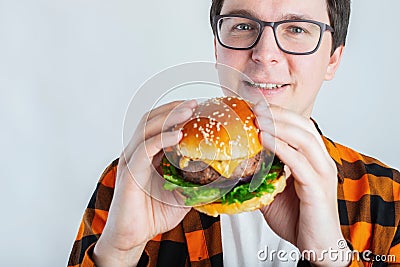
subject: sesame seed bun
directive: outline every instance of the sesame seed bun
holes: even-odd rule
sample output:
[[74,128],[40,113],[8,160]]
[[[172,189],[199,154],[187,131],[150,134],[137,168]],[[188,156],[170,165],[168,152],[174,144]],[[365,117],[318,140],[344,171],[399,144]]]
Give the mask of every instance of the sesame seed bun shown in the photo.
[[223,97],[219,98],[214,98],[199,104],[195,110],[193,118],[182,126],[183,137],[178,146],[181,155],[192,159],[209,160],[233,160],[251,158],[260,152],[263,148],[258,137],[259,130],[255,125],[255,116],[251,109],[251,104],[238,97]]

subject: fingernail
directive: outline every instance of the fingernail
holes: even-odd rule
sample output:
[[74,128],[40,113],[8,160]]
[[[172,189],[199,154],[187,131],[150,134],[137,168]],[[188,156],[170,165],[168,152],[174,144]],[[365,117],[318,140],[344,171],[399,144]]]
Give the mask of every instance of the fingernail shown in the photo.
[[261,139],[263,146],[267,148],[268,149],[275,149],[271,146],[273,145],[275,141],[273,136],[266,132],[262,132],[261,135]]
[[263,139],[266,140],[272,140],[273,138],[273,136],[267,132],[264,132],[263,130],[262,134],[261,134]]
[[271,119],[267,117],[263,117],[258,120],[258,125],[260,129],[264,130],[268,130],[274,128],[274,125],[272,120]]
[[186,100],[184,103],[185,106],[188,106],[193,108],[197,106],[197,101],[194,99],[190,99],[192,100]]
[[178,141],[180,141],[182,139],[183,135],[182,131],[180,129],[173,132],[178,135],[177,136]]

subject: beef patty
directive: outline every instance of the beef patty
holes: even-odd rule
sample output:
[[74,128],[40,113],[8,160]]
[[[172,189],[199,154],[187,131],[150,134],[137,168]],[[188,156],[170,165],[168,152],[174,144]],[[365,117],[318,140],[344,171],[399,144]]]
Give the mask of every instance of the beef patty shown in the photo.
[[[202,185],[207,184],[217,179],[221,176],[217,171],[203,161],[189,161],[187,166],[182,170],[182,174],[185,180],[198,184]],[[236,168],[230,177],[227,178],[233,179],[250,176],[259,171],[261,164],[260,160],[261,158],[261,152],[253,157],[242,161],[240,165],[236,167]]]

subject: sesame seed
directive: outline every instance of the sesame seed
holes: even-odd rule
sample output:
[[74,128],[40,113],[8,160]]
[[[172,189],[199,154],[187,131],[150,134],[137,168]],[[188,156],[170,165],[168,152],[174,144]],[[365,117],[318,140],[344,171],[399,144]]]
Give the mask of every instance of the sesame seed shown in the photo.
[[218,133],[220,131],[220,127],[221,123],[219,122],[217,122],[217,125],[216,125]]
[[232,107],[236,107],[238,105],[234,103],[233,105],[232,103]]

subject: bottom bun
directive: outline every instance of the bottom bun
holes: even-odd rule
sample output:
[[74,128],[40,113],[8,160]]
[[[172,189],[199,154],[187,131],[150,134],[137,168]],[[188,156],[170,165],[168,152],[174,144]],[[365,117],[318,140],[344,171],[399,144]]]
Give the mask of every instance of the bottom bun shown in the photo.
[[270,193],[266,193],[259,197],[255,197],[249,200],[240,203],[224,204],[215,202],[203,205],[193,207],[194,209],[211,216],[217,217],[220,214],[237,214],[237,213],[253,211],[261,208],[261,207],[269,205],[273,201],[275,196],[283,191],[286,185],[286,179],[285,174],[286,173],[282,172],[281,176],[276,180],[272,183],[275,188],[274,192]]

